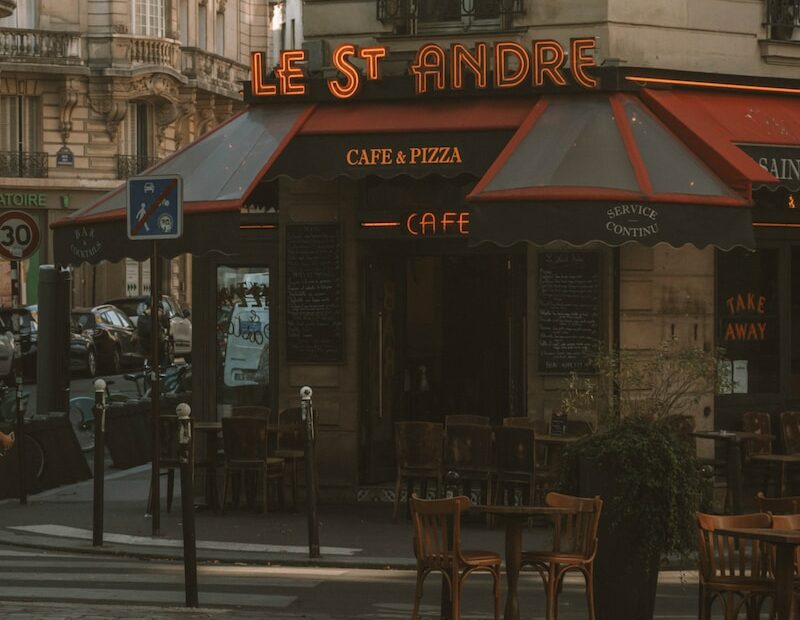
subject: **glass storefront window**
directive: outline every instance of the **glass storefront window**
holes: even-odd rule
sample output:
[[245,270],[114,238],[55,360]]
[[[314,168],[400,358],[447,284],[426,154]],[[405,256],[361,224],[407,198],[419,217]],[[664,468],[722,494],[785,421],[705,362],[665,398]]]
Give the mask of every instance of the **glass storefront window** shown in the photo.
[[220,265],[217,269],[217,292],[216,297],[217,319],[217,367],[216,371],[217,391],[217,408],[219,416],[229,415],[235,405],[258,405],[268,407],[271,401],[270,370],[270,269],[264,266],[233,267]]
[[730,382],[726,392],[737,394],[760,393],[778,393],[780,386],[780,337],[778,272],[779,254],[777,249],[760,249],[754,252],[739,249],[718,253],[717,324],[717,343],[724,350],[727,361],[724,368]]
[[791,369],[790,386],[792,397],[800,397],[800,247],[791,247],[791,314],[790,318],[791,322]]

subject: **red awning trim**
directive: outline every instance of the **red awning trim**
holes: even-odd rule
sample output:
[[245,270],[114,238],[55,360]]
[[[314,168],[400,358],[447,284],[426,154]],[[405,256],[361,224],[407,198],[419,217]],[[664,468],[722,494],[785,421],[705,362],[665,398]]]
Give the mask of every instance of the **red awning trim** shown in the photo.
[[[780,182],[732,142],[737,139],[736,135],[731,133],[730,125],[720,123],[721,114],[707,114],[694,98],[706,98],[729,97],[733,95],[726,95],[702,93],[679,93],[671,91],[657,91],[643,88],[641,95],[647,104],[688,146],[711,166],[729,186],[745,193],[750,198],[753,184],[774,184]],[[747,95],[734,95],[738,99]]]
[[299,135],[384,133],[470,131],[516,129],[529,113],[532,103],[531,99],[512,99],[504,100],[476,99],[478,100],[390,102],[365,102],[345,104],[322,104],[317,107],[300,130]]
[[638,185],[646,195],[652,194],[653,190],[650,178],[637,146],[626,114],[623,108],[620,94],[614,94],[609,97],[610,104],[613,111],[615,120],[629,160],[633,169]]
[[473,202],[528,201],[576,200],[589,201],[630,201],[659,202],[681,204],[703,204],[723,206],[750,207],[750,203],[742,198],[730,198],[715,196],[657,193],[645,193],[598,187],[586,187],[568,186],[562,187],[548,186],[542,187],[495,191],[478,195],[469,194],[468,199]]
[[490,182],[516,150],[520,143],[527,135],[530,130],[539,119],[549,104],[545,98],[540,98],[529,112],[524,120],[519,126],[516,132],[503,150],[486,172],[467,197],[469,199],[477,199],[478,196]]

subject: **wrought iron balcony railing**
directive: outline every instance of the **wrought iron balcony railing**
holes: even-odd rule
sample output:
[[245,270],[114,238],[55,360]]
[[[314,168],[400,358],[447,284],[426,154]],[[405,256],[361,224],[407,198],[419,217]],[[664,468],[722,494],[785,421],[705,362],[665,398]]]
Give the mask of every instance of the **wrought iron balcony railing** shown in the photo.
[[481,22],[502,25],[507,24],[513,17],[524,13],[523,0],[377,0],[377,17],[381,22],[394,24],[396,34],[413,34],[421,29],[455,27],[462,26],[466,28]]
[[800,0],[767,0],[767,24],[769,31],[768,35],[770,39],[777,40],[793,40],[793,33],[800,33]]
[[159,160],[156,158],[134,155],[117,155],[117,175],[119,179],[126,179],[132,176],[136,176],[156,164]]
[[46,178],[48,175],[48,154],[43,152],[0,151],[0,177],[13,177]]

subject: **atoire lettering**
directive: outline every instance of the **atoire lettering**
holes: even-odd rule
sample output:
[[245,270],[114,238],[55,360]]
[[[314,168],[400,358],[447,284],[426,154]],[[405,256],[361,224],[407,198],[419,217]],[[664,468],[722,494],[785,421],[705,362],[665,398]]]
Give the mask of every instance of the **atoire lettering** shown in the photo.
[[0,193],[0,207],[46,207],[46,194],[20,193]]
[[607,210],[608,221],[605,228],[615,235],[630,238],[642,238],[655,234],[660,230],[657,221],[658,213],[652,206],[633,203],[616,205]]
[[347,150],[345,154],[346,163],[350,166],[379,166],[402,165],[451,165],[464,163],[458,146],[433,146],[431,147],[412,147],[406,150],[387,148],[352,148]]

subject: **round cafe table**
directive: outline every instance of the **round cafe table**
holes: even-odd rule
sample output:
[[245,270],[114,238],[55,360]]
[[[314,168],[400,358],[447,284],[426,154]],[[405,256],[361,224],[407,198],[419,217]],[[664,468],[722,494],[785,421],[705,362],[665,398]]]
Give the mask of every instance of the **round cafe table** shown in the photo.
[[565,508],[544,506],[473,505],[468,509],[472,512],[487,513],[500,517],[505,522],[505,557],[507,584],[508,589],[504,616],[505,620],[519,620],[518,592],[518,580],[521,566],[522,542],[522,530],[527,520],[533,515],[549,515],[570,514],[573,510]]

